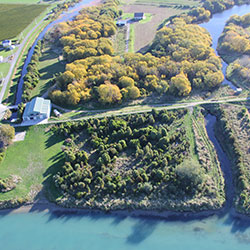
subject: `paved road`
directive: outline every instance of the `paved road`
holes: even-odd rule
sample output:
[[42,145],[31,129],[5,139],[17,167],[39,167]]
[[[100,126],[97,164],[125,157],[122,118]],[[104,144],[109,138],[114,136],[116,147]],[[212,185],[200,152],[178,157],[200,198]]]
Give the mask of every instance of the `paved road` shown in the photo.
[[0,97],[0,104],[2,103],[4,95],[5,92],[9,81],[11,80],[12,74],[13,71],[17,61],[25,46],[28,40],[32,34],[42,23],[48,16],[48,15],[38,23],[37,24],[36,26],[32,28],[23,40],[21,44],[18,46],[18,50],[16,52],[13,56],[14,56],[13,60],[11,61],[11,65],[8,73],[4,80],[2,90],[1,88]]

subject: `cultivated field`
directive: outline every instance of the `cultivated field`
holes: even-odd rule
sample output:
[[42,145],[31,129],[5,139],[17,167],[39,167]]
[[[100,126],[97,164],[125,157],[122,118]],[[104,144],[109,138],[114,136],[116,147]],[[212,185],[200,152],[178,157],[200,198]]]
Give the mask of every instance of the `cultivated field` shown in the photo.
[[48,7],[48,5],[35,5],[13,4],[0,4],[0,41],[6,39],[10,39],[15,37],[28,25]]
[[40,0],[42,1],[38,0],[0,0],[0,4],[4,3],[7,4],[38,4],[36,3],[44,4],[42,3],[46,4],[51,3],[56,1],[54,0]]
[[135,4],[152,5],[165,6],[182,6],[191,7],[189,8],[196,6],[200,3],[200,0],[130,0],[125,2],[129,2],[130,4],[134,3]]
[[163,7],[154,6],[136,5],[127,5],[122,7],[122,10],[126,13],[133,13],[138,12],[151,13],[152,17],[150,21],[145,23],[135,23],[135,33],[134,50],[137,51],[142,49],[146,46],[151,43],[156,33],[158,27],[163,21],[171,16],[181,13],[184,10],[179,9]]

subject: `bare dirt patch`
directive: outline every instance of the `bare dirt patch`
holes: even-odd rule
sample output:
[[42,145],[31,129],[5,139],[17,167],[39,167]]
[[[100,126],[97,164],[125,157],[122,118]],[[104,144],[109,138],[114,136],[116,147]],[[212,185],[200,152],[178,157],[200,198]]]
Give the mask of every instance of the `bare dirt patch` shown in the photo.
[[138,5],[126,5],[122,7],[123,12],[128,13],[142,12],[147,13],[151,13],[152,17],[150,21],[146,23],[135,23],[135,34],[134,51],[138,51],[142,49],[152,42],[152,41],[155,36],[158,27],[163,21],[171,16],[181,13],[183,10],[165,7]]
[[17,132],[15,135],[15,137],[13,141],[16,142],[20,141],[24,141],[26,135],[26,131],[22,132]]

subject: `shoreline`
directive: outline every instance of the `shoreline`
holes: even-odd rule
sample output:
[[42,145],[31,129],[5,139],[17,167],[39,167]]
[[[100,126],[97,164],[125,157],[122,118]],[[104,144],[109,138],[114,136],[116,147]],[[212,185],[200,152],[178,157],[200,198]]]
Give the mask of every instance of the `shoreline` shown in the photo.
[[250,222],[250,216],[243,214],[238,213],[233,207],[227,212],[225,207],[218,210],[212,210],[192,212],[165,211],[143,210],[137,209],[139,210],[115,210],[105,211],[97,209],[71,208],[62,207],[56,204],[49,202],[40,203],[38,202],[31,202],[15,208],[0,209],[0,216],[4,216],[14,214],[42,213],[48,213],[59,217],[63,215],[65,216],[69,215],[76,216],[97,216],[95,215],[104,216],[112,216],[138,218],[153,219],[166,220],[185,221],[200,220],[215,216],[220,217],[228,216],[235,220],[242,220]]

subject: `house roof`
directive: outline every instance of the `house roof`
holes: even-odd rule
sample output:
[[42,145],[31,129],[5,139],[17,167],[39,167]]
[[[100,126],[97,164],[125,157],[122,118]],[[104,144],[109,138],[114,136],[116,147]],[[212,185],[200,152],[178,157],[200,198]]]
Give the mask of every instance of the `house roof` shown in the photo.
[[134,17],[143,17],[144,15],[144,13],[134,13]]
[[125,20],[119,20],[115,23],[118,24],[126,24],[128,22]]
[[46,99],[39,97],[35,97],[37,98],[31,99],[33,100],[26,104],[25,110],[23,116],[23,117],[27,117],[31,115],[32,114],[36,113],[43,114],[47,114],[49,112],[51,103],[50,100],[46,100]]
[[5,43],[9,43],[7,44],[11,43],[11,40],[6,40],[2,41],[3,45]]

